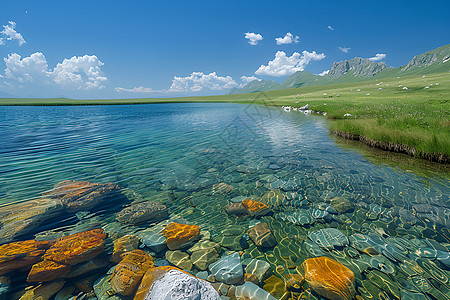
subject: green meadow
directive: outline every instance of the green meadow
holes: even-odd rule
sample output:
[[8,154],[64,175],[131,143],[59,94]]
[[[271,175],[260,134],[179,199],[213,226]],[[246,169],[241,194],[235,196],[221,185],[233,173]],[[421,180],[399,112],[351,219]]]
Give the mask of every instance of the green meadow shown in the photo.
[[[0,99],[0,105],[100,105],[190,102],[219,102],[250,103],[274,106],[286,106],[299,107],[309,103],[309,108],[324,115],[329,121],[330,130],[347,133],[353,136],[362,136],[369,140],[389,144],[402,145],[412,150],[413,155],[447,163],[450,156],[450,72],[381,79],[354,83],[306,87],[272,91],[261,93],[197,97],[120,99],[100,100],[78,100],[61,98],[53,99]],[[290,113],[299,113],[294,110]]]

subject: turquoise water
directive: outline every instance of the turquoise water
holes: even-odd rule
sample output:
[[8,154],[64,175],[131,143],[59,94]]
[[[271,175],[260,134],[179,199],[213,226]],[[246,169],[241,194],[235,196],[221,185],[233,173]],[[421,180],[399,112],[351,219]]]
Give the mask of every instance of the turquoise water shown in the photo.
[[[115,232],[132,233],[152,226],[119,226],[115,220],[115,215],[127,201],[162,201],[167,207],[172,218],[182,219],[210,232],[212,239],[220,237],[225,227],[238,226],[244,231],[254,220],[248,217],[240,218],[226,213],[224,207],[245,197],[259,200],[271,190],[283,195],[281,203],[264,198],[274,213],[259,219],[268,223],[278,242],[275,248],[262,251],[251,243],[244,251],[245,255],[265,260],[272,264],[276,276],[280,277],[292,271],[292,265],[299,267],[304,259],[314,256],[314,251],[305,241],[308,233],[321,228],[337,227],[347,236],[357,233],[378,233],[384,238],[402,238],[414,245],[404,253],[411,253],[428,245],[425,241],[434,241],[449,251],[450,183],[445,177],[426,178],[385,165],[373,164],[360,153],[338,147],[329,135],[326,123],[323,118],[296,112],[285,112],[278,108],[232,104],[155,104],[148,105],[54,107],[0,107],[0,201],[2,205],[36,199],[62,180],[84,180],[95,183],[115,183],[119,185],[125,198],[88,212],[82,212],[89,217],[65,216],[10,241],[24,240],[30,238],[57,237],[76,228],[92,229],[92,224]],[[286,216],[301,208],[315,208],[338,196],[349,200],[354,210],[334,215],[334,219],[303,226],[290,222]],[[408,276],[401,273],[401,263],[391,263],[396,271],[382,280],[391,282],[398,287],[396,292],[388,291],[383,283],[367,289],[365,283],[381,276],[371,269],[361,271],[357,278],[360,296],[366,293],[384,293],[390,297],[403,290],[424,293],[405,286]],[[423,272],[417,275],[427,279],[435,289],[427,291],[437,299],[444,296],[435,294],[437,289],[450,298],[450,287],[448,279],[442,279],[423,266]],[[356,269],[361,269],[347,248],[324,253]],[[445,265],[435,259],[429,259],[434,268],[450,279],[450,273]]]

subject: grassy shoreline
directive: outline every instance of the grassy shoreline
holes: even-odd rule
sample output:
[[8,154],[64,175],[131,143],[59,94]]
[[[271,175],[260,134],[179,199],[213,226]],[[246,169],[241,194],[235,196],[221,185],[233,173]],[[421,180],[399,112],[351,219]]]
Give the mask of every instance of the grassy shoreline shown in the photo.
[[25,106],[34,105],[44,106],[61,105],[121,105],[166,103],[213,102],[239,103],[246,104],[250,103],[274,106],[288,105],[294,107],[298,107],[308,104],[313,111],[326,115],[329,120],[330,131],[345,138],[357,140],[371,146],[391,151],[398,152],[442,163],[449,163],[450,153],[450,72],[442,73],[376,80],[354,83],[323,86],[315,86],[259,93],[197,97],[169,98],[114,99],[104,100],[78,100],[61,98],[53,99],[0,99],[0,106],[7,105]]

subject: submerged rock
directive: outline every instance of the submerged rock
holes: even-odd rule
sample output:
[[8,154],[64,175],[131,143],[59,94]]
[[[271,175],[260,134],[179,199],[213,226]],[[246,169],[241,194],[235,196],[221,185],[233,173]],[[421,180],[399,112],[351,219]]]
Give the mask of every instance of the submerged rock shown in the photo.
[[269,293],[261,288],[257,285],[249,281],[246,281],[243,285],[237,286],[235,292],[235,296],[239,299],[260,300],[276,300],[276,298],[274,297]]
[[243,274],[243,268],[241,264],[239,253],[235,252],[235,253],[229,255],[222,258],[209,266],[209,269],[214,276],[217,281],[223,282],[227,284],[235,284],[242,280]]
[[70,272],[71,266],[54,262],[48,260],[44,260],[44,261],[37,263],[33,265],[31,270],[28,275],[27,280],[29,282],[44,282],[51,281],[55,279],[60,278],[64,275]]
[[182,269],[189,271],[192,269],[193,264],[190,258],[189,254],[186,253],[179,250],[174,250],[176,251],[168,251],[165,253],[165,257],[167,261],[168,261],[172,264]]
[[49,260],[63,264],[72,266],[81,262],[87,261],[94,258],[104,251],[104,242],[106,235],[101,228],[88,231],[79,233],[64,237],[59,240],[46,251],[43,257],[44,260]]
[[255,244],[256,246],[260,246],[265,248],[269,248],[274,246],[278,243],[277,242],[275,238],[267,224],[267,223],[263,222],[254,226],[247,231],[247,232],[249,236]]
[[241,203],[231,203],[226,206],[225,205],[225,210],[228,214],[240,216],[248,214],[249,212],[245,206]]
[[147,247],[151,249],[156,252],[161,252],[166,249],[167,249],[166,238],[164,235],[158,232],[143,232],[141,235],[142,239],[142,243]]
[[353,299],[355,292],[355,277],[352,271],[340,263],[327,257],[309,258],[303,262],[302,266],[305,272],[305,280],[315,292],[324,297],[329,299],[342,300],[348,300]]
[[199,225],[191,225],[176,223],[172,223],[167,225],[163,231],[166,238],[167,247],[171,250],[177,250],[194,241],[198,238],[200,231]]
[[250,259],[252,260],[246,265],[245,269],[245,273],[247,274],[251,274],[255,276],[259,283],[263,281],[268,277],[271,272],[271,265],[267,262],[263,260],[254,259]]
[[29,266],[39,262],[47,249],[51,247],[51,243],[47,241],[41,241],[29,240],[27,241],[17,242],[6,244],[0,246],[0,276],[14,270]]
[[[148,271],[144,277],[134,300],[163,300],[186,299],[198,299],[219,300],[221,299],[219,294],[209,282],[200,279],[174,268],[166,269],[162,268],[154,268]],[[146,292],[145,288],[149,287]]]
[[194,265],[199,269],[202,270],[206,270],[210,264],[218,260],[219,259],[219,255],[215,248],[209,248],[205,249],[202,249],[192,252],[191,256],[191,260]]
[[337,229],[333,228],[326,228],[315,231],[308,233],[308,238],[322,248],[327,250],[331,250],[337,247],[341,247],[349,245],[349,241],[343,233]]
[[64,213],[63,206],[58,199],[42,198],[34,200],[19,203],[5,206],[0,209],[0,243],[8,243],[19,237],[30,233],[34,233],[42,224],[49,222],[57,218]]
[[152,257],[145,252],[141,250],[135,250],[126,254],[125,254],[121,262],[115,267],[110,280],[112,289],[117,293],[121,295],[128,296],[133,294],[143,276],[148,269],[153,267],[153,261]]
[[18,300],[33,300],[37,299],[42,300],[47,300],[49,299],[59,291],[64,285],[65,281],[63,280],[59,280],[49,283],[41,284],[33,288],[33,287],[26,290],[25,294]]
[[265,204],[264,203],[248,199],[246,199],[242,201],[242,205],[249,211],[251,215],[256,217],[258,216],[262,216],[268,214],[270,211],[269,207]]
[[139,238],[133,235],[126,235],[114,241],[114,248],[113,253],[110,260],[112,262],[118,263],[121,261],[122,257],[121,257],[124,253],[132,251],[138,249],[139,242]]
[[165,205],[157,202],[143,202],[131,205],[125,208],[117,214],[117,220],[122,224],[130,224],[137,225],[147,223],[147,224],[152,223],[158,222],[169,217],[168,211]]
[[115,192],[119,190],[119,186],[115,184],[111,183],[102,184],[98,183],[90,183],[86,181],[78,181],[66,180],[55,185],[53,189],[43,194],[43,195],[51,198],[55,198],[60,200],[66,211],[73,213],[84,210],[89,210],[101,204],[115,195]]

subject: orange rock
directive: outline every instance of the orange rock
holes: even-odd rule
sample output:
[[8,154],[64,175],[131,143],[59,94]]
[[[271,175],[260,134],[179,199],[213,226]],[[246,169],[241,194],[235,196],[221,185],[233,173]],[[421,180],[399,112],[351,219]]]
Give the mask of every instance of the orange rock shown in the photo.
[[66,236],[60,239],[51,247],[46,252],[43,256],[44,260],[49,260],[63,264],[72,266],[78,263],[90,260],[94,258],[104,250],[104,240],[106,235],[101,228]]
[[32,265],[42,260],[42,256],[49,247],[51,246],[51,242],[46,241],[42,241],[28,240],[29,241],[15,242],[11,243],[0,246],[0,276],[13,270],[19,269],[28,266]]
[[117,293],[126,296],[132,295],[141,280],[141,279],[148,269],[153,267],[153,260],[151,256],[145,252],[141,250],[135,250],[128,253],[124,254],[122,261],[115,267],[112,275],[110,280],[112,289]]
[[180,249],[182,245],[187,243],[195,239],[200,233],[200,229],[198,225],[191,225],[175,223],[170,223],[172,224],[167,225],[162,232],[165,236],[167,245],[170,250],[175,250]]
[[192,275],[178,268],[171,266],[164,266],[162,267],[156,267],[148,269],[143,278],[142,279],[141,284],[140,284],[133,300],[144,300],[149,290],[153,284],[155,280],[161,277],[168,271],[174,269],[185,273],[190,275]]
[[27,282],[44,282],[51,281],[60,277],[60,276],[70,272],[71,268],[70,266],[58,263],[51,261],[43,261],[36,264],[34,264],[27,278]]
[[114,248],[112,256],[110,260],[112,262],[118,263],[121,261],[122,257],[121,257],[124,253],[132,251],[138,249],[139,242],[139,238],[133,235],[126,235],[114,241]]
[[327,257],[309,258],[303,262],[302,266],[305,272],[305,279],[313,290],[325,298],[336,300],[342,300],[353,299],[355,293],[355,289],[354,285],[355,279],[354,273],[350,269],[338,262]]
[[256,216],[260,216],[266,214],[270,211],[269,207],[265,204],[264,203],[248,199],[246,199],[242,201],[242,205],[249,211],[250,211],[252,215]]

